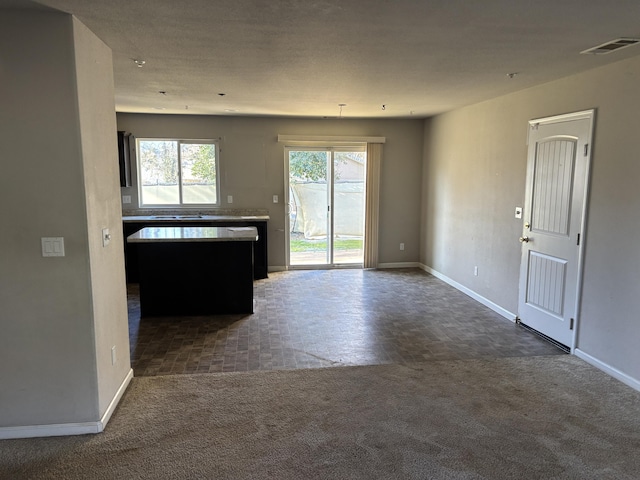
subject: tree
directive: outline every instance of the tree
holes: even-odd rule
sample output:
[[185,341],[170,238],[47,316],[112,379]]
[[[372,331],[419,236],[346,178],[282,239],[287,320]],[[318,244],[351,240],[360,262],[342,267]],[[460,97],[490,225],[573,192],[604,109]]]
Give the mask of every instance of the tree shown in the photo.
[[177,147],[176,142],[168,141],[140,141],[140,156],[141,168],[143,176],[142,180],[144,185],[163,184],[177,184],[178,177]]
[[182,156],[184,164],[187,156],[191,162],[191,174],[196,178],[208,184],[216,184],[215,152],[215,145],[211,144],[182,144]]
[[291,151],[289,157],[289,167],[290,177],[298,178],[303,181],[316,181],[326,179],[327,173],[327,163],[328,153],[325,151]]
[[[321,180],[326,181],[327,177],[327,163],[329,158],[329,152],[325,151],[291,151],[289,155],[289,171],[290,177],[298,179],[301,181],[309,181],[316,182]],[[343,165],[347,163],[347,158],[358,160],[362,162],[364,157],[364,152],[354,152],[342,153],[338,152],[334,157],[335,163]],[[334,174],[337,181],[340,177],[339,168],[336,168]]]

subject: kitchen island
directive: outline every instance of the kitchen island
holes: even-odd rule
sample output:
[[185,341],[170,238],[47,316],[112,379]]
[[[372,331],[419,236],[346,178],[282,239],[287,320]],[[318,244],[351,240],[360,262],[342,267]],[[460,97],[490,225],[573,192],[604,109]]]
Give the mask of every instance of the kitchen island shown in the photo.
[[[267,227],[269,216],[260,214],[253,215],[235,214],[229,213],[225,214],[187,213],[179,214],[171,213],[142,215],[138,213],[134,215],[130,214],[123,216],[123,226],[125,238],[145,227],[177,227],[181,226],[186,227],[194,226],[201,227],[242,227],[249,226],[256,227],[259,237],[257,241],[253,242],[254,258],[254,279],[260,279],[267,278],[268,273],[267,242]],[[125,243],[125,264],[128,283],[135,283],[139,282],[138,267],[138,245],[134,243]]]
[[127,237],[128,243],[137,245],[141,316],[228,314],[233,313],[253,313],[253,243],[259,239],[256,227],[166,227],[146,227]]

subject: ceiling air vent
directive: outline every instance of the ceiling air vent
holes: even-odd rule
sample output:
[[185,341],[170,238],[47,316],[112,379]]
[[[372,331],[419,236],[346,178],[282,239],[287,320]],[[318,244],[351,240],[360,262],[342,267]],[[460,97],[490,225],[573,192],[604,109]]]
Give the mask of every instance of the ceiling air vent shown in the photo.
[[640,43],[640,39],[628,38],[619,38],[594,47],[590,48],[579,53],[582,54],[596,54],[598,55],[605,54]]

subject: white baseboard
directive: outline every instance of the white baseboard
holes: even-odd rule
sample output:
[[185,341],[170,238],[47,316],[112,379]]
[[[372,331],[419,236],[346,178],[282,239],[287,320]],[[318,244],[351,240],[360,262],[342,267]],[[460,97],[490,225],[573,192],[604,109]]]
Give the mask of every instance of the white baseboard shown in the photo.
[[285,266],[269,266],[268,268],[268,272],[278,272],[285,271],[287,270]]
[[394,263],[379,263],[377,267],[379,269],[385,269],[406,268],[415,268],[420,266],[419,262],[396,262]]
[[118,389],[114,397],[110,403],[107,409],[103,415],[100,422],[102,426],[101,431],[103,431],[106,425],[110,419],[117,406],[129,385],[133,377],[133,369],[130,369],[125,378]]
[[9,439],[62,436],[92,434],[96,434],[102,432],[110,418],[130,382],[133,377],[133,371],[131,368],[115,395],[107,410],[100,421],[92,422],[71,423],[42,425],[35,425],[8,427],[0,427],[0,440]]
[[420,268],[448,284],[482,304],[504,317],[515,323],[516,315],[475,292],[472,290],[462,285],[441,273],[423,264],[419,264]]
[[9,439],[29,438],[40,437],[66,436],[73,435],[94,434],[102,432],[101,422],[85,422],[81,423],[74,423],[24,426],[8,427],[0,427],[0,440]]
[[576,348],[573,353],[578,357],[595,367],[613,377],[637,391],[640,391],[640,381],[599,360],[583,351],[578,348]]

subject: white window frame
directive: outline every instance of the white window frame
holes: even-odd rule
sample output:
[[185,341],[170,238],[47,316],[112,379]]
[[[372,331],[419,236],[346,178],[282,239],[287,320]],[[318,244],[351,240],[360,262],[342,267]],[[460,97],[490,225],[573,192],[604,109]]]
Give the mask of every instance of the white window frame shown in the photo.
[[[198,208],[217,207],[221,205],[220,182],[220,147],[218,139],[192,139],[176,138],[154,137],[146,137],[144,138],[136,138],[136,152],[137,158],[136,165],[138,196],[138,204],[140,208],[166,208],[179,209]],[[159,204],[143,203],[142,184],[140,153],[140,143],[145,141],[170,141],[177,142],[178,146],[177,150],[178,160],[178,171],[179,203],[167,204]],[[182,180],[182,175],[180,145],[181,143],[190,144],[210,144],[215,146],[215,162],[216,180],[215,184],[216,198],[215,202],[198,204],[192,203],[183,203]]]

